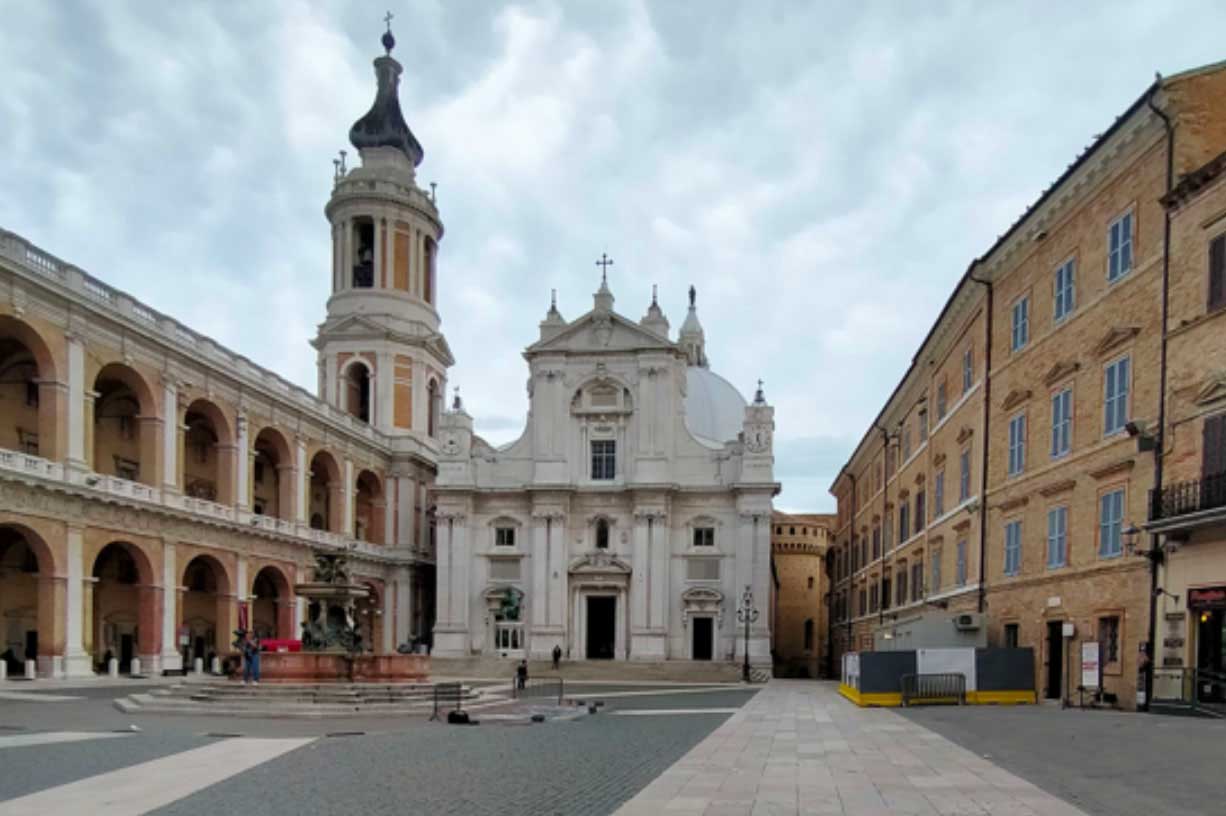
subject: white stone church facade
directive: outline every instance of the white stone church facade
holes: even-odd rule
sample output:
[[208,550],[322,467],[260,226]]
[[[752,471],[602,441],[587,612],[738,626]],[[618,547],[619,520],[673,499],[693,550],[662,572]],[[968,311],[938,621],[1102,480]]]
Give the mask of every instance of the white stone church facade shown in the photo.
[[693,289],[688,316],[675,342],[656,299],[638,323],[613,311],[614,297],[603,280],[590,312],[568,323],[553,305],[541,325],[539,340],[527,348],[529,407],[526,429],[516,441],[497,449],[473,433],[473,421],[458,401],[440,420],[440,454],[435,492],[438,545],[434,654],[452,656],[479,654],[548,658],[557,645],[567,659],[670,660],[727,660],[744,656],[745,637],[736,612],[748,587],[760,614],[751,627],[748,648],[753,664],[769,665],[770,512],[778,487],[773,474],[773,412],[760,391],[749,405],[733,385],[709,370]]

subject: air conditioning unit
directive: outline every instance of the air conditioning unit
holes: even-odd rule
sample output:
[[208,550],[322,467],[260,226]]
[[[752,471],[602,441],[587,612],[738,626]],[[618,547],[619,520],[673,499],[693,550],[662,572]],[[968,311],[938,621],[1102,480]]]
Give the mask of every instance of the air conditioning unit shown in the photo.
[[980,629],[982,625],[982,615],[978,613],[962,613],[954,616],[953,621],[955,628],[960,631],[974,631]]

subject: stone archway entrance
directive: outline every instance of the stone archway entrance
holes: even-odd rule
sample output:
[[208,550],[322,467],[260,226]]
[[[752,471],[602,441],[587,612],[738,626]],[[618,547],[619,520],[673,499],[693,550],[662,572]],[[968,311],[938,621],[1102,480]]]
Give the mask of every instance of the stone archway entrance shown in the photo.
[[296,604],[288,580],[282,570],[277,567],[269,565],[261,568],[254,578],[252,589],[252,628],[261,639],[295,639],[299,636],[294,623]]
[[567,653],[570,657],[585,659],[629,659],[628,604],[631,569],[628,564],[602,551],[595,551],[571,563],[569,568],[570,582],[570,621]]
[[44,585],[51,581],[53,572],[49,551],[36,535],[22,527],[4,524],[0,529],[0,654],[6,662],[10,676],[21,676],[26,660],[38,660],[40,654],[51,655],[54,645],[54,593]]
[[194,659],[201,658],[206,668],[211,664],[212,657],[225,653],[230,639],[227,610],[232,598],[229,591],[230,583],[226,570],[216,558],[208,555],[199,555],[190,560],[184,570],[182,582],[183,590],[180,611],[180,624],[188,630],[187,666],[191,666]]
[[152,569],[145,554],[135,545],[117,541],[108,544],[99,551],[90,574],[95,579],[93,594],[93,638],[95,663],[105,670],[110,657],[119,659],[120,672],[128,673],[131,669],[133,657],[140,657],[144,668],[152,668],[157,660],[159,611],[152,582]]

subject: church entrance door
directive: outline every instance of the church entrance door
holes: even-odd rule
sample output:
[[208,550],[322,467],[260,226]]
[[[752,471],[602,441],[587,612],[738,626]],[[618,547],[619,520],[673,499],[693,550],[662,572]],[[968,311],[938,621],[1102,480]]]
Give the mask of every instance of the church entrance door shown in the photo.
[[691,621],[692,635],[692,660],[709,661],[713,659],[713,619],[709,617],[696,617]]
[[612,660],[615,655],[616,631],[616,596],[587,596],[586,653],[587,659]]

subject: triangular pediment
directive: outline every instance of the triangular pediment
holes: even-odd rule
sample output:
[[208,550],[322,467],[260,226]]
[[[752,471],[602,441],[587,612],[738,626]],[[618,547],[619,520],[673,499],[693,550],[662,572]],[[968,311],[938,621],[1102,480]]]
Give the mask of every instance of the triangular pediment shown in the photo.
[[1075,373],[1080,369],[1080,364],[1075,361],[1069,360],[1067,361],[1059,361],[1050,369],[1044,377],[1044,383],[1047,387],[1051,387]]
[[616,313],[593,310],[575,320],[553,337],[535,343],[526,350],[527,355],[550,352],[583,353],[604,351],[677,350],[677,346],[667,339]]
[[1221,400],[1226,399],[1226,371],[1217,371],[1209,375],[1202,383],[1196,393],[1195,401],[1196,405],[1207,405]]
[[1140,327],[1134,326],[1117,326],[1111,328],[1096,345],[1094,349],[1096,355],[1101,357],[1106,355],[1139,334]]
[[1012,389],[1006,396],[1002,404],[1002,409],[1008,411],[1022,404],[1031,398],[1033,392],[1028,389]]

